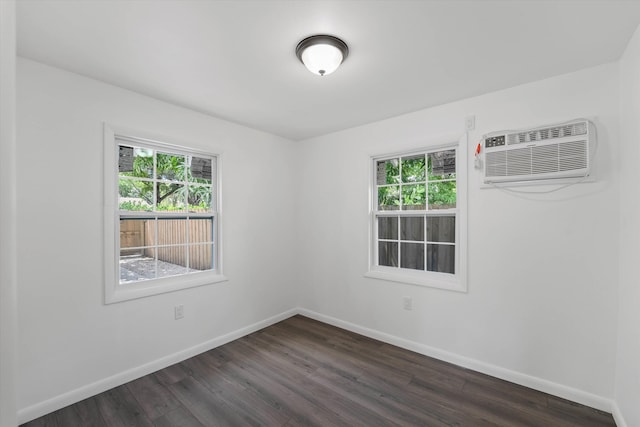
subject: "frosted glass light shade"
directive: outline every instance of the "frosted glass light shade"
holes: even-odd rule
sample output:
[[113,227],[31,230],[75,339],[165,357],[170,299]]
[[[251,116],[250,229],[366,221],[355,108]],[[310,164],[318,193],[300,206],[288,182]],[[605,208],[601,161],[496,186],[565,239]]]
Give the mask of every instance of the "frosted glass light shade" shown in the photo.
[[335,37],[326,35],[318,35],[306,38],[299,43],[296,49],[296,54],[300,60],[308,70],[317,75],[324,76],[333,73],[346,58],[348,54],[348,47],[343,41]]
[[302,61],[308,70],[319,75],[327,75],[332,73],[336,70],[343,60],[343,56],[339,49],[330,45],[318,44],[306,48],[302,54]]

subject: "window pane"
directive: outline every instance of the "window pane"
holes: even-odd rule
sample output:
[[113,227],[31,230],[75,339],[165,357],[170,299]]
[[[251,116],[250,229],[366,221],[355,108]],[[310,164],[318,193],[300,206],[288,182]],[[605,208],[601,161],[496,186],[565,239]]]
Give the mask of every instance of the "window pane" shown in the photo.
[[213,263],[213,244],[203,244],[201,245],[194,245],[189,248],[189,268],[196,270],[210,270],[214,268]]
[[162,153],[157,153],[156,157],[157,179],[176,181],[185,181],[185,156]]
[[452,245],[427,244],[427,270],[430,271],[455,274],[455,246]]
[[378,238],[383,239],[398,240],[398,217],[378,217]]
[[387,266],[398,267],[398,243],[394,242],[378,242],[378,256],[379,254],[378,264],[382,266]]
[[402,182],[404,183],[421,182],[425,181],[425,158],[424,154],[415,156],[405,157],[401,158],[402,172]]
[[378,210],[398,210],[400,206],[400,191],[399,186],[390,186],[386,187],[378,187]]
[[120,222],[120,248],[122,249],[147,246],[151,246],[155,244],[155,220],[151,219],[122,219]]
[[455,177],[456,169],[456,150],[447,150],[445,151],[436,152],[428,154],[428,164],[429,180],[438,179],[451,178]]
[[156,279],[156,270],[155,249],[151,248],[145,248],[145,249],[136,254],[131,254],[126,251],[121,251],[119,264],[120,270],[120,283],[129,283],[143,280]]
[[203,184],[212,184],[212,175],[215,170],[215,162],[208,158],[203,158],[195,156],[189,156],[186,161],[190,162],[188,170],[188,180],[191,182],[195,182]]
[[376,184],[379,185],[392,184],[396,184],[400,182],[400,176],[399,163],[397,158],[395,159],[391,159],[378,161],[376,165]]
[[425,184],[418,184],[416,185],[406,185],[402,186],[402,205],[403,210],[422,210],[426,209],[426,189]]
[[430,215],[427,219],[427,241],[432,242],[446,242],[455,243],[455,216],[431,217]]
[[212,186],[192,185],[188,185],[188,193],[187,197],[189,206],[189,212],[212,212]]
[[153,210],[153,182],[134,180],[123,178],[119,178],[119,197],[118,201],[120,210],[137,211],[149,211]]
[[201,219],[189,219],[188,223],[189,239],[190,243],[204,243],[213,242],[213,218],[203,218]]
[[133,147],[129,147],[121,145],[119,148],[119,175],[124,176],[148,178],[153,178],[153,150],[151,149]]
[[445,181],[443,182],[430,183],[428,186],[428,193],[429,209],[441,209],[456,208],[456,199],[457,195],[456,190],[456,181]]
[[401,243],[401,267],[420,270],[424,270],[424,244],[418,243]]
[[188,271],[186,267],[187,263],[187,246],[170,246],[168,247],[161,247],[157,249],[158,257],[158,277],[165,277],[186,274]]
[[424,241],[424,217],[401,217],[401,240],[405,240]]
[[158,183],[157,198],[157,211],[185,211],[185,201],[186,197],[184,185],[173,183]]
[[185,244],[187,243],[186,228],[187,219],[158,219],[158,237],[158,245],[166,245]]

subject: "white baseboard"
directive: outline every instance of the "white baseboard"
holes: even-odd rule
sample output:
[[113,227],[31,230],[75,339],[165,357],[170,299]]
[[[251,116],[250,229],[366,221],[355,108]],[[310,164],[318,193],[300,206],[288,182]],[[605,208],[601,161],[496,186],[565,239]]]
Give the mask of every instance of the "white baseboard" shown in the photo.
[[[578,403],[607,412],[612,412],[613,400],[532,376],[514,371],[432,347],[348,322],[305,309],[299,309],[298,313],[313,319],[406,349],[479,372]],[[624,426],[624,424],[618,424],[618,427]]]
[[292,309],[279,314],[186,349],[169,355],[153,361],[70,391],[50,399],[22,409],[18,410],[18,421],[22,424],[90,397],[157,371],[237,339],[298,314],[298,310]]
[[18,419],[20,423],[24,423],[90,397],[167,367],[247,335],[298,314],[378,340],[428,356],[550,394],[601,410],[612,413],[618,427],[627,427],[623,417],[614,401],[606,398],[539,378],[513,371],[426,345],[328,316],[306,309],[292,309],[189,348],[70,391],[50,399],[19,410]]
[[614,400],[612,404],[612,414],[617,427],[627,427],[627,424],[615,400]]

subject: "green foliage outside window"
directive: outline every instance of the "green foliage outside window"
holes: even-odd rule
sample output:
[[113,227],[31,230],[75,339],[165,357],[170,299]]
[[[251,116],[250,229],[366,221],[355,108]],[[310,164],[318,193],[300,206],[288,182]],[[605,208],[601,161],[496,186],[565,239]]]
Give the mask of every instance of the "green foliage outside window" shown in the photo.
[[378,202],[380,210],[421,210],[430,209],[437,209],[454,208],[456,204],[456,173],[447,173],[443,170],[439,170],[434,173],[443,173],[434,176],[433,158],[431,154],[426,155],[412,156],[385,160],[385,183],[378,182],[379,185],[385,185],[378,188]]
[[[153,211],[155,206],[155,211],[183,211],[187,210],[197,212],[210,211],[212,199],[211,179],[197,178],[193,176],[191,169],[187,164],[185,156],[172,154],[156,153],[156,180],[154,180],[154,158],[152,150],[136,148],[133,163],[133,170],[128,172],[120,172],[119,187],[119,209],[133,211]],[[152,179],[147,181],[134,178]],[[185,173],[186,177],[187,185],[185,185]]]

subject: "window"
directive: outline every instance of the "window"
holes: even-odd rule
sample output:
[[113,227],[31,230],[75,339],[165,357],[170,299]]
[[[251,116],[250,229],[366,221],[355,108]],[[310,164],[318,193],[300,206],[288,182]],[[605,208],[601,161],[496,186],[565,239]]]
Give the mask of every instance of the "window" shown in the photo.
[[220,266],[219,210],[218,159],[216,155],[117,133],[106,126],[105,131],[105,205],[109,208],[105,218],[107,266],[106,302],[115,302],[224,280]]
[[373,169],[371,224],[372,241],[369,277],[456,290],[466,290],[464,275],[465,266],[464,251],[461,246],[466,235],[465,206],[465,195],[464,162],[460,162],[462,143],[421,151],[374,157],[371,164]]

